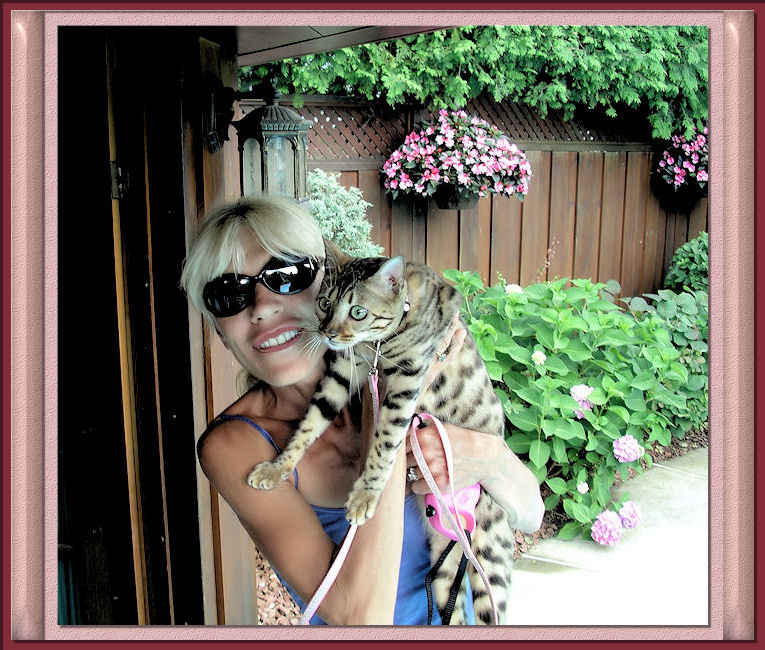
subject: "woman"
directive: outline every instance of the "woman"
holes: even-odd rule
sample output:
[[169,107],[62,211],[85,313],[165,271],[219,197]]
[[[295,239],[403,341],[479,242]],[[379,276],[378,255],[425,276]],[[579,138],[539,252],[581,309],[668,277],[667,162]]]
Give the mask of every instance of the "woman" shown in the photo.
[[[212,212],[203,223],[189,251],[181,281],[191,302],[199,309],[252,380],[253,386],[209,426],[198,443],[199,462],[207,478],[233,509],[254,542],[303,608],[323,579],[347,529],[342,506],[358,474],[374,431],[367,395],[363,408],[346,409],[306,452],[291,479],[266,492],[248,487],[246,477],[257,463],[272,459],[286,446],[325,370],[321,353],[309,351],[303,326],[314,317],[314,303],[323,275],[324,241],[317,223],[292,201],[269,198],[246,198]],[[424,582],[429,566],[427,540],[418,516],[414,495],[429,492],[424,480],[406,481],[407,468],[417,466],[409,449],[402,445],[374,516],[359,528],[343,567],[312,622],[339,625],[388,624],[426,624],[427,606]],[[446,425],[454,454],[454,489],[480,482],[509,513],[514,527],[530,533],[538,529],[544,511],[535,477],[498,437]],[[447,486],[444,453],[433,426],[419,432],[422,449],[439,486]],[[458,327],[447,344],[452,354],[461,347],[466,331]],[[428,377],[436,377],[440,364],[450,362],[435,359]]]

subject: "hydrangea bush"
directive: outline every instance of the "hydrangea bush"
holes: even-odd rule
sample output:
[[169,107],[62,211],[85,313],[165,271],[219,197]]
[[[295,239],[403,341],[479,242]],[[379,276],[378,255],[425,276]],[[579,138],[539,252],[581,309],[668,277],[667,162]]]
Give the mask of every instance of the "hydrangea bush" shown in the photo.
[[623,528],[635,527],[641,518],[636,506],[613,501],[610,493],[617,471],[626,479],[631,469],[642,473],[641,463],[652,465],[646,449],[671,443],[677,417],[690,419],[695,409],[706,409],[706,392],[693,389],[693,373],[683,361],[670,329],[660,311],[643,300],[636,311],[629,302],[617,304],[613,296],[621,290],[617,282],[595,283],[587,279],[561,279],[521,287],[501,283],[486,289],[477,273],[452,270],[443,272],[464,297],[463,314],[489,372],[509,423],[506,440],[511,449],[525,459],[541,485],[545,483],[550,493],[545,500],[546,509],[562,509],[570,520],[558,533],[563,540],[579,536],[605,544],[616,543]]
[[689,290],[708,292],[709,280],[708,255],[709,248],[707,232],[702,231],[699,235],[679,247],[673,255],[664,282],[665,287],[676,291]]
[[441,108],[436,123],[424,122],[421,127],[407,135],[403,144],[393,152],[383,166],[384,185],[396,199],[399,192],[431,197],[440,184],[453,184],[461,196],[484,195],[494,193],[517,197],[522,201],[528,191],[532,170],[524,152],[508,140],[501,131],[481,118],[470,116],[464,111],[448,111]]

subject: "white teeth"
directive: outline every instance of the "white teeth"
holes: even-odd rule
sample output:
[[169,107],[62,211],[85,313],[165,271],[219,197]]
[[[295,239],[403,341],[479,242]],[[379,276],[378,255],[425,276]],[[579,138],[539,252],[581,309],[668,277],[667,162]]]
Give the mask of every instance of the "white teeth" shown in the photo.
[[293,330],[286,332],[282,333],[277,337],[269,339],[259,345],[257,349],[267,349],[274,346],[282,344],[288,341],[293,339],[299,335],[299,330]]

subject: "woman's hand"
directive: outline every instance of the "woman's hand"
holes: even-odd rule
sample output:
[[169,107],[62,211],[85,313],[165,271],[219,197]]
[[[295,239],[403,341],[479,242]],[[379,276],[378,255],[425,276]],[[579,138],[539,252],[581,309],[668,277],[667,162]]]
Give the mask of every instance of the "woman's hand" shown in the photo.
[[449,329],[437,348],[438,353],[425,376],[422,387],[421,392],[424,393],[433,381],[443,369],[444,365],[449,363],[456,358],[462,348],[467,332],[461,322],[459,314],[456,314],[451,324]]
[[[474,431],[449,424],[444,424],[452,451],[452,480],[455,491],[479,482],[509,515],[512,526],[523,532],[532,533],[539,529],[545,511],[537,481],[534,475],[510,449],[502,439],[494,435]],[[418,441],[428,467],[441,493],[448,490],[448,476],[445,452],[435,425],[429,423],[418,431]],[[406,442],[407,457],[406,464],[408,468],[415,467],[419,480],[408,483],[414,493],[423,495],[431,492],[418,467],[412,451],[409,436]]]

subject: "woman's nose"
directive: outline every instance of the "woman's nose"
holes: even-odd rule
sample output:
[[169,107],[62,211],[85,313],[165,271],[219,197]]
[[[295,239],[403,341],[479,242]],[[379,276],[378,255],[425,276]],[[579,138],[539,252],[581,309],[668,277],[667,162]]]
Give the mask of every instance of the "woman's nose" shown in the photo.
[[281,297],[262,286],[262,283],[258,283],[255,288],[255,293],[254,304],[251,309],[251,321],[256,321],[266,319],[282,310]]

